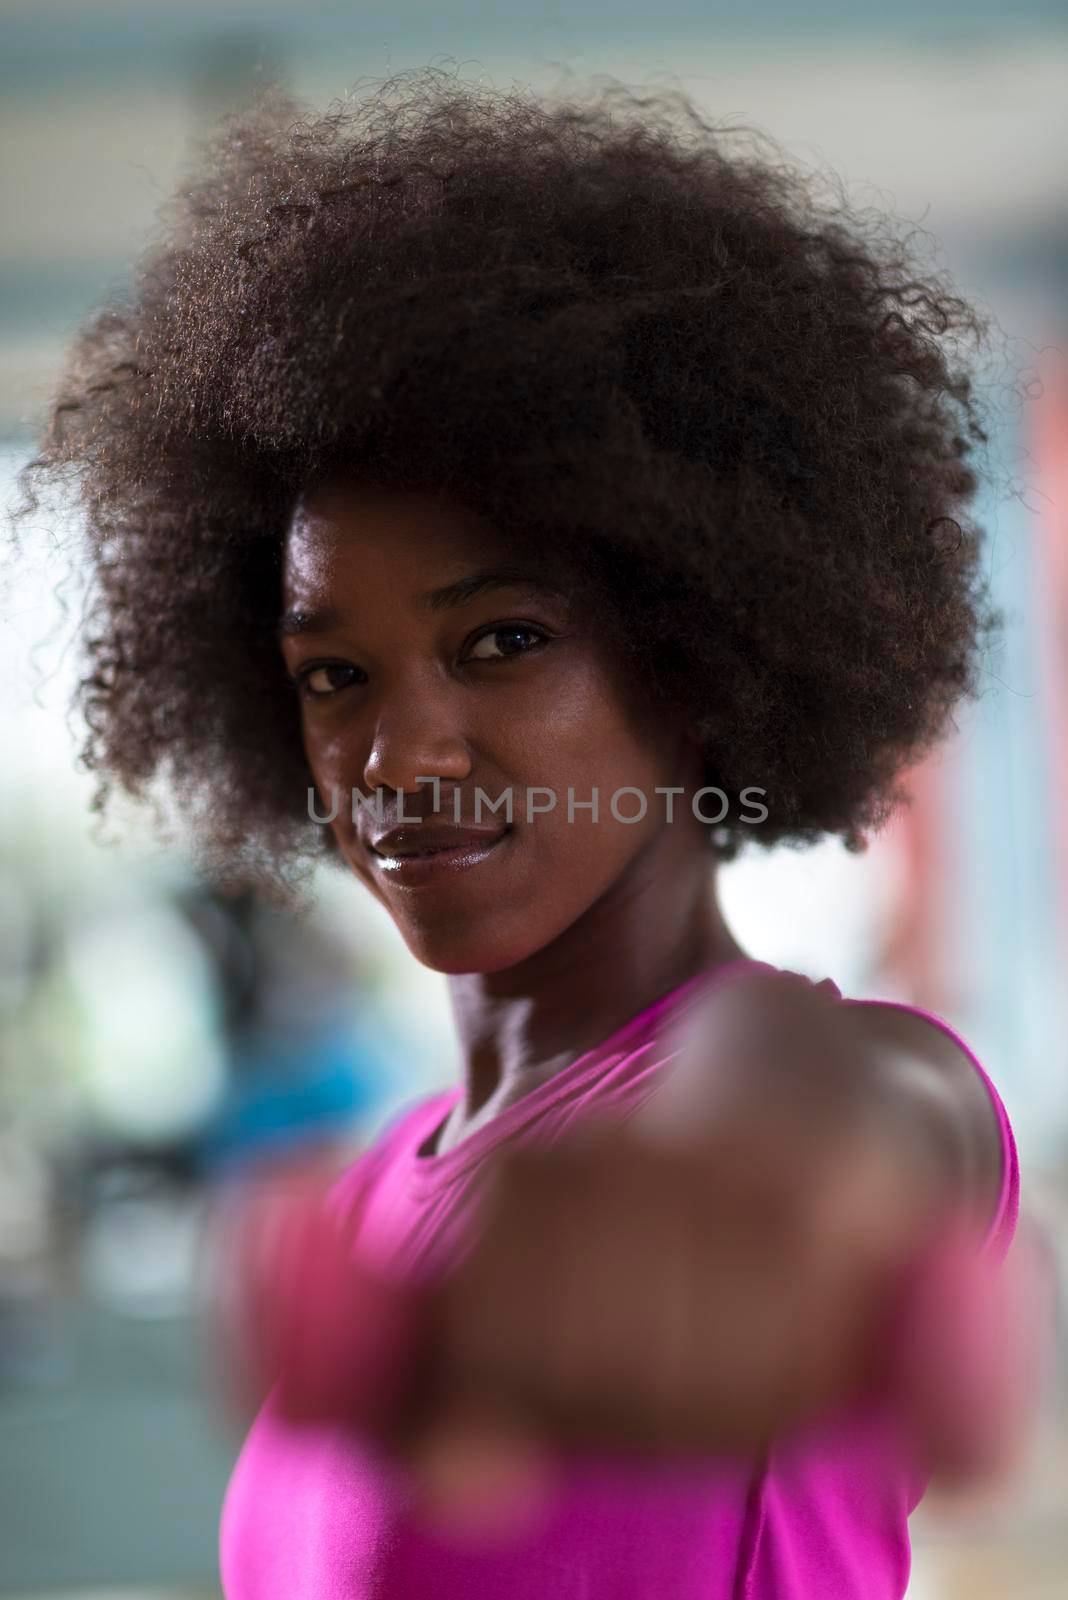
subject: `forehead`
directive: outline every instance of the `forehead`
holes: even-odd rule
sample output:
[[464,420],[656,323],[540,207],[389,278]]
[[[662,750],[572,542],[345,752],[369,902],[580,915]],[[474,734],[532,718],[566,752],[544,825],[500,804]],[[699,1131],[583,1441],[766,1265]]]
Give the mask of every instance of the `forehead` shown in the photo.
[[343,583],[347,573],[358,574],[365,581],[379,572],[385,578],[407,575],[415,587],[427,573],[465,567],[472,561],[501,553],[504,543],[496,531],[470,509],[440,493],[389,488],[334,479],[318,487],[298,501],[286,532],[284,570],[287,593]]

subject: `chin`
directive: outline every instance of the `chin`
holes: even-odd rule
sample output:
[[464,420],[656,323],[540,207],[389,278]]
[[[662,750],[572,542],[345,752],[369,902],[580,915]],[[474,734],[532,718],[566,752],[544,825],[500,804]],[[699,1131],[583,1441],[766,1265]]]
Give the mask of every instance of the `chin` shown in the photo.
[[484,932],[466,942],[455,938],[438,940],[407,936],[402,927],[400,931],[411,954],[424,966],[445,975],[487,974],[505,970],[516,965],[534,953],[539,946],[527,942],[513,949],[499,942],[488,941]]
[[455,919],[445,919],[438,925],[394,922],[410,954],[428,969],[447,975],[488,974],[507,970],[525,961],[553,942],[561,930],[555,927],[542,931],[534,930],[520,918],[495,917],[491,915],[469,920],[466,927]]

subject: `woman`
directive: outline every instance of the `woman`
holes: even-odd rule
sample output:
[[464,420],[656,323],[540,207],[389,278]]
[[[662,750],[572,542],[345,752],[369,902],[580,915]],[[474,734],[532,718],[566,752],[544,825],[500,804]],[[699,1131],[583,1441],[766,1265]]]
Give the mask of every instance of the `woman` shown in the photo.
[[[956,1389],[966,1346],[943,1325],[952,1258],[961,1310],[985,1293],[970,1248],[920,1273],[937,1219],[952,1213],[1002,1255],[1014,1230],[1018,1177],[1010,1130],[993,1086],[952,1028],[914,1008],[852,1002],[747,957],[721,915],[713,868],[741,848],[839,835],[855,850],[901,801],[900,773],[943,733],[994,622],[980,576],[980,532],[963,518],[978,481],[967,457],[985,437],[961,349],[982,328],[972,309],[916,268],[903,245],[818,199],[812,184],[709,127],[685,99],[607,91],[586,106],[473,89],[432,70],[311,118],[273,92],[227,123],[181,189],[128,301],[107,306],[80,335],[35,473],[78,471],[99,588],[82,695],[102,806],[115,779],[136,795],[161,771],[191,820],[206,869],[292,895],[301,871],[325,855],[353,872],[388,910],[415,959],[447,976],[464,1065],[461,1085],[408,1108],[338,1180],[263,1308],[285,1371],[255,1421],[226,1498],[221,1561],[228,1600],[280,1595],[901,1596],[908,1578],[907,1517],[934,1462],[977,1460],[984,1441],[970,1423],[1005,1411],[996,1362]],[[506,1524],[505,1471],[542,1486]],[[494,1502],[495,1538],[457,1538],[459,1523]]]

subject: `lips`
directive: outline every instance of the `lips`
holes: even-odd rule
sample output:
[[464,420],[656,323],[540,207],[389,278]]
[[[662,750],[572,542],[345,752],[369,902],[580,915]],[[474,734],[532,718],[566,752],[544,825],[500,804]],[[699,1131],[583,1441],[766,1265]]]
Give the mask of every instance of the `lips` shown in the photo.
[[[403,841],[400,829],[381,838],[368,852],[376,878],[402,894],[431,894],[438,891],[452,898],[465,882],[480,883],[485,872],[492,870],[488,864],[506,859],[514,836],[511,826],[497,832],[452,828],[431,830],[429,825],[423,835],[418,828],[406,831]],[[426,848],[413,849],[416,844]]]
[[508,827],[497,829],[468,829],[445,825],[415,823],[387,831],[372,841],[370,848],[379,857],[394,859],[421,858],[452,850],[487,848],[509,831]]

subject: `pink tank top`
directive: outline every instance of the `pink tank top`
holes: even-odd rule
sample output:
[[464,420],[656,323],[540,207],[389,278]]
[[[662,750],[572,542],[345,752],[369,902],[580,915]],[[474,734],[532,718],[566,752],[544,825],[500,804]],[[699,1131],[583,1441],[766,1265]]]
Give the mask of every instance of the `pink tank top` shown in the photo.
[[[341,1426],[288,1428],[274,1416],[271,1392],[253,1423],[227,1488],[220,1528],[221,1577],[226,1600],[543,1600],[898,1600],[907,1588],[910,1556],[907,1520],[925,1488],[894,1451],[892,1420],[875,1410],[850,1413],[772,1449],[756,1469],[751,1462],[642,1466],[586,1459],[565,1467],[551,1512],[537,1531],[506,1547],[479,1548],[433,1536],[409,1514],[404,1479],[357,1434]],[[456,1087],[405,1109],[334,1184],[330,1197],[362,1251],[416,1272],[437,1266],[460,1246],[483,1157],[504,1140],[554,1140],[589,1106],[624,1117],[642,1103],[671,1057],[659,1041],[662,1030],[711,986],[748,971],[777,968],[744,959],[699,975],[671,992],[440,1156],[420,1154],[461,1094]],[[1012,1240],[1019,1204],[1019,1173],[1013,1137],[1000,1097],[971,1051],[941,1018],[906,1006],[964,1048],[990,1094],[1002,1134],[1002,1186],[987,1244],[1001,1254]],[[842,999],[832,980],[817,986]]]

